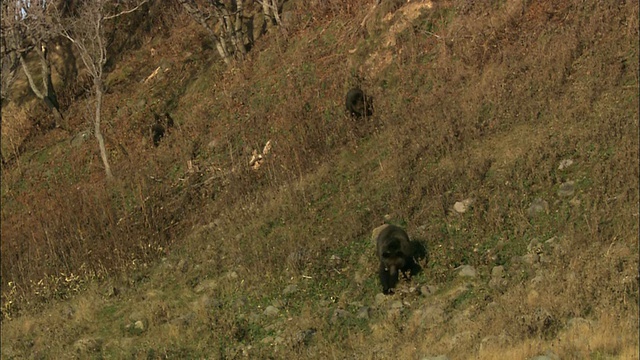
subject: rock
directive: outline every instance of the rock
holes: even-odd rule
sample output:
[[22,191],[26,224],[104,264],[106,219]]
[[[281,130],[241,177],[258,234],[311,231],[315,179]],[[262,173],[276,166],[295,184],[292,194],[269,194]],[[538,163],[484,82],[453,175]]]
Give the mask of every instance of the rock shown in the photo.
[[297,285],[295,284],[290,284],[283,290],[283,294],[285,295],[289,295],[294,293],[298,291]]
[[549,207],[548,202],[540,198],[535,198],[532,202],[528,209],[527,208],[527,213],[529,217],[533,217],[541,213],[548,213],[549,211]]
[[573,160],[569,159],[563,159],[560,163],[558,167],[559,170],[562,170],[567,168],[573,164],[574,163]]
[[375,304],[379,306],[387,300],[388,296],[382,293],[377,293],[375,297]]
[[560,358],[559,356],[552,351],[551,350],[547,350],[544,354],[538,355],[530,359],[531,360],[559,360]]
[[504,266],[494,266],[492,269],[491,274],[492,278],[503,278],[504,276]]
[[490,287],[501,292],[505,290],[507,286],[507,282],[504,278],[505,275],[503,266],[496,266],[492,268],[491,277],[489,283],[489,287]]
[[392,310],[393,309],[402,309],[404,306],[402,302],[403,301],[397,300],[393,302],[392,302],[390,306]]
[[419,289],[419,294],[423,296],[426,296],[434,294],[437,290],[437,287],[432,285],[422,285]]
[[145,319],[140,319],[136,316],[133,315],[129,318],[133,322],[125,326],[125,328],[130,334],[135,335],[139,335],[146,331],[148,327],[148,321]]
[[472,266],[468,265],[463,265],[458,267],[454,270],[459,271],[457,276],[464,277],[476,277],[476,271]]
[[270,306],[267,306],[263,313],[265,315],[271,317],[277,316],[279,314],[280,310],[276,307],[272,305],[268,305]]
[[573,181],[567,181],[559,186],[558,193],[557,191],[558,196],[563,197],[569,197],[573,195],[575,191],[575,182]]
[[471,205],[472,205],[474,200],[469,198],[461,201],[457,202],[454,204],[453,209],[458,213],[463,213],[470,209]]
[[137,320],[134,324],[134,329],[138,331],[143,332],[146,330],[146,327],[143,321],[141,320]]
[[362,306],[358,311],[356,317],[360,319],[369,319],[370,312],[370,308],[365,306]]
[[535,253],[532,253],[524,255],[521,258],[523,262],[524,263],[528,265],[533,265],[539,262],[539,255]]

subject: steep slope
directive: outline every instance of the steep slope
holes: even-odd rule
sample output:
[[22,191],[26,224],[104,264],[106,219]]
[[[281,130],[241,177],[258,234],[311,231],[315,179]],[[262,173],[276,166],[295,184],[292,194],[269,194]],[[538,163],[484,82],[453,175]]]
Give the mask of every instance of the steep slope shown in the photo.
[[[298,1],[287,5],[291,23],[287,35],[273,31],[258,40],[247,61],[229,72],[209,59],[211,49],[185,53],[183,47],[206,41],[197,31],[174,30],[171,38],[151,43],[167,70],[163,78],[140,83],[157,67],[143,56],[150,48],[142,47],[110,74],[115,90],[107,100],[115,117],[112,133],[133,160],[116,160],[115,173],[138,172],[140,177],[125,178],[140,186],[113,193],[125,199],[154,198],[155,219],[141,209],[148,203],[132,201],[131,224],[121,231],[106,219],[103,225],[142,247],[123,272],[75,282],[81,289],[75,295],[20,312],[2,323],[2,358],[348,358],[533,358],[638,358],[638,2],[586,4],[579,1],[499,2],[472,4],[467,1],[384,1],[378,6],[326,1],[306,8]],[[401,283],[394,295],[381,295],[371,230],[385,221],[401,225],[429,250],[419,275]],[[156,150],[151,150],[138,130],[149,111],[135,108],[169,109],[179,125]],[[344,114],[343,95],[356,83],[374,97],[373,117],[356,121]],[[261,151],[269,140],[272,148],[257,170],[246,166],[254,150]],[[133,225],[148,219],[158,222],[155,233]],[[125,75],[134,68],[144,69],[130,83]],[[125,103],[128,113],[118,118],[116,105]],[[97,177],[98,168],[72,186]],[[142,181],[152,175],[158,186]],[[126,248],[114,240],[114,249]]]

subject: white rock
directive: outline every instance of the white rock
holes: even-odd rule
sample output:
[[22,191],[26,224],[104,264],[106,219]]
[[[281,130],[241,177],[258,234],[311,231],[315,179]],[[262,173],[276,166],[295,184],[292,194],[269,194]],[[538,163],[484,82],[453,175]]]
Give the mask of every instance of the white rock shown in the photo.
[[473,199],[469,198],[455,203],[453,207],[455,211],[459,213],[463,213],[467,211],[473,203]]
[[280,310],[274,306],[270,305],[264,310],[263,314],[271,317],[278,315],[280,311]]
[[559,170],[563,170],[563,169],[567,168],[573,164],[573,160],[569,159],[565,159],[561,161],[558,167]]
[[463,277],[475,277],[476,275],[476,271],[472,266],[468,265],[463,265],[458,267],[454,270],[459,270],[458,276]]

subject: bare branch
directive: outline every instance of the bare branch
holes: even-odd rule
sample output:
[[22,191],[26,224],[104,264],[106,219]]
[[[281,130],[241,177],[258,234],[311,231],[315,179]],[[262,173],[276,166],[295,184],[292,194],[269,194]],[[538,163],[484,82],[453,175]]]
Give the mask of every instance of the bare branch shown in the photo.
[[112,19],[123,15],[131,13],[135,11],[143,5],[149,1],[147,0],[143,0],[143,1],[138,4],[138,5],[131,9],[122,11],[120,13],[108,16],[106,16],[102,19],[107,20]]

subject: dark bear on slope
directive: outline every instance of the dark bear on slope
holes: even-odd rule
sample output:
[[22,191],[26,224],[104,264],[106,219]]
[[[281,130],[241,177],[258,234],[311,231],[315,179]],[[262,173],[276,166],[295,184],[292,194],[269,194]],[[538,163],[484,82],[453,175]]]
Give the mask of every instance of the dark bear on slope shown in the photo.
[[379,272],[380,280],[384,294],[389,294],[396,285],[399,279],[399,272],[402,272],[404,277],[407,278],[406,272],[413,274],[419,271],[419,266],[414,260],[414,247],[405,231],[401,228],[393,225],[385,224],[373,230],[373,237],[376,243],[377,249],[377,253],[380,263]]
[[164,117],[159,116],[158,114],[154,113],[155,123],[151,126],[151,130],[154,147],[158,147],[161,139],[164,137],[165,133],[168,128],[172,128],[174,126],[174,122],[172,118],[169,113],[165,112]]
[[359,117],[366,116],[371,116],[373,113],[372,98],[364,94],[364,93],[361,89],[356,87],[349,90],[346,96],[345,105],[348,112],[353,116]]

